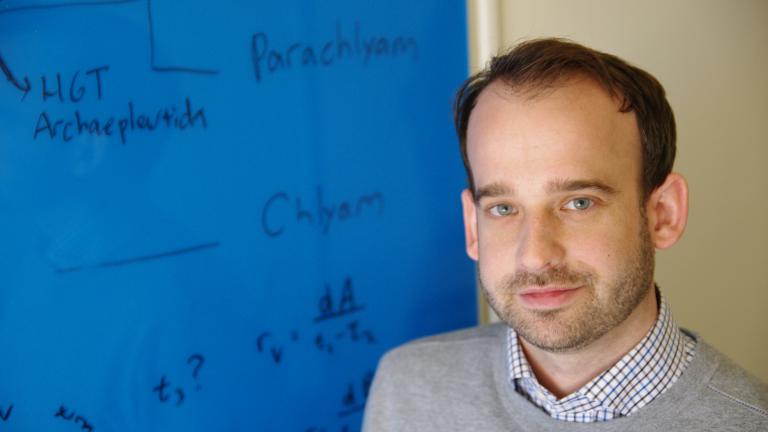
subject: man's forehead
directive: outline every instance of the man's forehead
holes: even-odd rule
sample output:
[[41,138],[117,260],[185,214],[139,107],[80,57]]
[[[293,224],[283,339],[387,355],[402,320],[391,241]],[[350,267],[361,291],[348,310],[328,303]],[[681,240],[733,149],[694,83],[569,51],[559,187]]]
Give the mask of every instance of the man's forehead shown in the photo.
[[574,79],[543,91],[533,96],[512,91],[501,82],[494,82],[481,93],[470,119],[467,138],[469,159],[478,190],[485,185],[495,184],[513,187],[509,177],[516,178],[515,185],[526,186],[527,179],[542,187],[558,179],[585,181],[596,180],[610,186],[611,179],[620,177],[628,171],[639,182],[641,155],[640,138],[634,113],[620,112],[620,102],[594,81],[586,79]]

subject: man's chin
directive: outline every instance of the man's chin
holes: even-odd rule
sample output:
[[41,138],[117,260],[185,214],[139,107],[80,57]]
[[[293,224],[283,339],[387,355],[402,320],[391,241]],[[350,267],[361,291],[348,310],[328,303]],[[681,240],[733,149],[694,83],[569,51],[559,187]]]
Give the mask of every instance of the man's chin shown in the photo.
[[520,338],[529,344],[541,350],[553,353],[564,353],[580,351],[581,350],[592,343],[596,339],[591,337],[552,338],[540,335],[525,334],[522,332],[516,330]]
[[529,344],[545,351],[556,353],[579,351],[600,337],[594,334],[585,326],[577,323],[568,311],[560,309],[541,311],[526,311],[526,317],[521,314],[506,314],[502,319],[515,330],[517,334]]

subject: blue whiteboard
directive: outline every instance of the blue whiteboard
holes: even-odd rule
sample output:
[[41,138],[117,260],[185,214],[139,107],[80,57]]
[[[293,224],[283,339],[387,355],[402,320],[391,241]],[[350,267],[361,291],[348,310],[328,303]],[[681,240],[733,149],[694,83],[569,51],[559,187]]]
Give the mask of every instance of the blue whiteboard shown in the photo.
[[464,2],[442,0],[234,2],[0,0],[0,323],[0,431],[359,431],[368,386],[381,353],[413,337],[471,325],[476,322],[473,268],[464,254],[459,196],[465,182],[449,113],[452,95],[465,76],[467,60]]

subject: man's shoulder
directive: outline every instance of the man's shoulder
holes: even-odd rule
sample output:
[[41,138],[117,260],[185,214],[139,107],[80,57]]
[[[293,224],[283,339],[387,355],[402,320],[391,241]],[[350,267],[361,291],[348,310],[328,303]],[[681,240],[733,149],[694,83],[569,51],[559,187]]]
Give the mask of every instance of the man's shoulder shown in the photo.
[[723,406],[728,406],[737,411],[743,411],[744,415],[751,414],[761,418],[768,423],[768,386],[764,383],[734,362],[728,357],[703,341],[699,341],[699,353],[711,357],[717,364],[716,368],[706,387],[710,398],[718,401]]
[[498,323],[490,325],[480,326],[443,333],[413,340],[390,351],[382,357],[382,362],[411,367],[415,364],[427,359],[431,367],[436,366],[442,358],[456,367],[465,361],[470,361],[476,357],[488,358],[490,354],[503,348],[507,328],[505,324]]
[[400,348],[435,345],[460,345],[466,343],[472,343],[483,342],[496,343],[507,335],[507,326],[503,323],[495,323],[495,324],[476,326],[428,336],[413,340],[401,346]]
[[410,431],[483,430],[500,430],[497,426],[510,422],[497,388],[504,383],[504,354],[506,326],[501,323],[445,333],[415,340],[389,351],[380,361],[367,403],[364,430]]
[[768,386],[739,366],[725,355],[697,336],[687,332],[698,341],[693,361],[671,389],[647,407],[638,412],[638,416],[657,426],[673,425],[673,430],[716,430],[739,431],[768,431]]
[[467,398],[475,401],[484,400],[492,395],[488,392],[504,379],[506,325],[498,324],[445,333],[415,340],[389,351],[380,360],[374,385],[378,391],[395,395],[401,399],[407,398],[422,405],[443,406],[458,404],[467,405]]

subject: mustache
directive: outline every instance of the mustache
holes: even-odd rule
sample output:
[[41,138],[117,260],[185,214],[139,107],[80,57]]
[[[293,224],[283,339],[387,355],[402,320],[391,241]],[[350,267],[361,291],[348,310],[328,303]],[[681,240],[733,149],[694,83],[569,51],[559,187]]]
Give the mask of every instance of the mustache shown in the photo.
[[509,277],[503,284],[505,288],[514,292],[533,286],[563,285],[568,286],[590,286],[594,284],[595,279],[594,275],[588,272],[584,272],[574,271],[564,267],[559,267],[536,273],[525,271],[520,271]]

